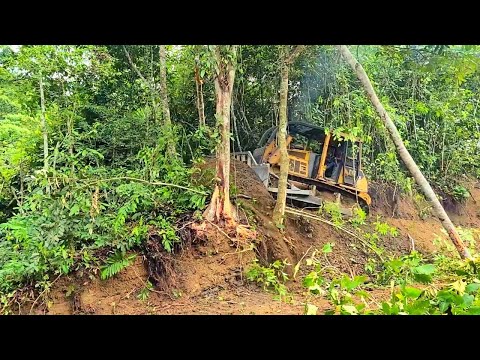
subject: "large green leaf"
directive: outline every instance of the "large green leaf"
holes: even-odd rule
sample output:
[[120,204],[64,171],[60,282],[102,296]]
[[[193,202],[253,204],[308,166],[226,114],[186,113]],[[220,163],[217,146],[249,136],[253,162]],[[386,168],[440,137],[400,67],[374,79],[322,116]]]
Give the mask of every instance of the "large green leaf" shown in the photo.
[[429,275],[433,274],[436,270],[436,269],[435,265],[431,264],[426,264],[414,268],[413,271],[414,273],[418,274]]
[[480,283],[472,283],[468,285],[467,285],[465,289],[465,292],[470,294],[473,293],[477,292],[480,288]]
[[420,296],[423,291],[420,289],[414,287],[406,286],[403,290],[403,294],[407,297],[412,298],[416,298]]

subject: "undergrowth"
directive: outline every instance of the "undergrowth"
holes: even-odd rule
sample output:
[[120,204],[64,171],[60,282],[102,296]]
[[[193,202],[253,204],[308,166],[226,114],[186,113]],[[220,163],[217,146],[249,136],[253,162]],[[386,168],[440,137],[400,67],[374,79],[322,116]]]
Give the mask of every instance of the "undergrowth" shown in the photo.
[[[401,315],[447,314],[452,315],[467,314],[480,315],[480,275],[478,266],[480,261],[477,255],[474,261],[467,261],[459,259],[452,245],[443,242],[444,247],[428,258],[416,251],[398,257],[390,256],[382,262],[367,263],[366,271],[369,275],[352,276],[337,273],[334,277],[327,276],[331,271],[325,251],[323,256],[317,256],[317,250],[304,263],[312,270],[303,278],[303,285],[307,292],[305,314],[317,314],[318,308],[311,303],[314,298],[320,296],[327,298],[333,306],[325,314],[357,315],[368,314]],[[377,221],[374,236],[370,235],[371,239],[380,236],[397,234],[395,229]],[[473,230],[459,229],[459,233],[474,255],[475,244]],[[378,301],[372,293],[373,289],[382,290],[389,293],[389,299]]]
[[[179,159],[167,160],[158,153],[152,160],[152,154],[145,150],[139,154],[141,167],[137,170],[115,170],[105,167],[96,168],[88,167],[77,172],[75,178],[70,177],[70,167],[66,166],[47,176],[40,173],[26,185],[25,197],[16,214],[0,225],[0,295],[10,299],[15,291],[28,284],[48,283],[55,277],[82,268],[100,268],[102,279],[113,276],[133,260],[126,252],[137,247],[153,234],[159,239],[165,251],[172,252],[179,239],[176,233],[175,220],[180,214],[203,208],[208,193],[201,185],[193,186],[190,180],[194,170],[183,165]],[[159,182],[176,185],[183,188],[158,184]],[[148,168],[148,173],[142,165]]]
[[[334,251],[335,243],[326,243],[321,250],[315,249],[306,259],[295,266],[294,278],[302,266],[306,272],[302,279],[302,284],[306,291],[305,306],[305,314],[313,315],[318,313],[318,308],[314,303],[316,298],[327,299],[331,305],[324,313],[330,315],[365,315],[369,314],[404,315],[447,314],[452,315],[467,314],[480,315],[480,275],[479,271],[480,259],[475,251],[477,238],[480,234],[479,230],[458,228],[458,232],[476,260],[472,261],[460,260],[452,244],[438,238],[433,241],[439,251],[426,257],[416,250],[401,256],[389,255],[380,244],[383,237],[395,238],[399,235],[398,230],[377,218],[372,224],[370,232],[359,229],[362,219],[361,215],[349,223],[357,230],[357,235],[361,235],[362,242],[354,246],[362,246],[370,255],[365,265],[365,274],[355,275],[346,275],[333,266],[329,258]],[[255,261],[247,271],[247,280],[261,284],[264,290],[274,291],[278,298],[284,298],[288,293],[287,283],[289,279],[283,270],[285,263],[277,261],[265,268]],[[338,227],[344,225],[345,221],[340,222],[337,211],[327,209],[333,221],[337,220]],[[384,294],[378,299],[378,293]]]
[[258,283],[256,284],[262,285],[263,289],[269,291],[274,291],[276,299],[288,301],[289,297],[288,291],[285,282],[289,279],[287,273],[283,270],[289,265],[284,259],[283,261],[277,260],[266,267],[260,265],[257,259],[255,259],[246,272],[246,277],[248,281]]

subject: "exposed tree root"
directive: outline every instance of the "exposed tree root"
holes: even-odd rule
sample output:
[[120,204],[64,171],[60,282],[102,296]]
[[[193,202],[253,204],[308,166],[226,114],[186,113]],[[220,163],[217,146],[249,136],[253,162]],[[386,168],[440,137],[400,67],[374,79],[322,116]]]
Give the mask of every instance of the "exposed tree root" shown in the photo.
[[149,279],[156,288],[162,291],[167,291],[171,288],[176,286],[177,275],[175,269],[175,260],[173,254],[167,253],[164,249],[158,238],[152,237],[147,240],[147,241],[144,247],[144,255]]

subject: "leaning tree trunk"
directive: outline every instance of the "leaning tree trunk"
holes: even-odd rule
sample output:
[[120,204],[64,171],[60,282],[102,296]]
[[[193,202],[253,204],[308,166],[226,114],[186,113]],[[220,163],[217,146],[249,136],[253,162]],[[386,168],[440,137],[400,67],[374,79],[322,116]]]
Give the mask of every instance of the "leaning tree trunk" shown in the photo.
[[[216,183],[210,204],[203,214],[206,220],[222,225],[230,229],[235,229],[237,225],[235,209],[231,203],[229,194],[230,164],[230,112],[233,86],[235,75],[235,67],[231,60],[227,61],[221,54],[219,46],[215,49],[216,64],[218,69],[215,79],[216,111],[216,118],[221,138],[221,141],[217,148],[216,179]],[[233,46],[232,51],[234,55],[237,47]]]
[[302,45],[298,45],[289,53],[286,46],[282,46],[280,50],[280,69],[281,73],[280,92],[279,117],[279,125],[277,134],[278,144],[280,151],[280,173],[278,183],[278,188],[276,204],[273,213],[272,219],[276,226],[280,228],[283,224],[286,205],[287,185],[289,165],[288,153],[286,144],[287,130],[287,125],[288,121],[287,116],[288,87],[289,75],[289,67],[304,48]]
[[[40,72],[39,85],[41,105],[41,125],[43,140],[43,150],[44,164],[43,169],[45,172],[46,177],[48,172],[49,167],[48,160],[48,134],[46,120],[45,99],[44,95],[43,80],[43,76]],[[48,194],[50,191],[47,179],[47,185],[46,189]]]
[[[166,52],[165,45],[160,45],[159,51],[160,65],[160,94],[162,105],[163,118],[165,127],[168,132],[172,132],[172,126],[170,114],[168,96],[166,74]],[[170,155],[175,155],[176,152],[175,147],[174,138],[169,133],[167,140],[167,153]]]
[[273,213],[273,221],[277,227],[281,227],[283,223],[286,205],[287,183],[289,162],[286,142],[287,132],[287,106],[289,71],[289,67],[286,61],[285,52],[282,48],[281,56],[281,73],[280,92],[279,115],[279,124],[277,136],[278,142],[278,146],[280,150],[280,173],[278,183],[277,201]]
[[456,248],[462,258],[472,259],[471,255],[459,236],[454,226],[430,185],[418,167],[405,146],[395,125],[391,119],[378,98],[368,77],[362,66],[357,61],[345,45],[339,45],[337,48],[348,63],[352,68],[365,89],[373,105],[383,121],[390,134],[392,139],[396,146],[402,160],[421,189],[432,206],[435,212]]

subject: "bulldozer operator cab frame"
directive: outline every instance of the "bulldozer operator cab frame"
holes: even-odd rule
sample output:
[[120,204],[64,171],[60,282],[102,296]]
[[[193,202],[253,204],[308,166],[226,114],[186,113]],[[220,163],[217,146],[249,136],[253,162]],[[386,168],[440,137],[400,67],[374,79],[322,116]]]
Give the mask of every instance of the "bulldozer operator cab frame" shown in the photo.
[[[301,177],[322,180],[356,190],[367,192],[367,184],[361,168],[361,140],[357,139],[350,140],[346,134],[339,133],[334,136],[330,130],[309,123],[297,121],[290,121],[287,126],[287,144],[290,162],[289,173]],[[259,147],[252,153],[257,163],[269,163],[273,165],[279,164],[280,156],[277,141],[278,126],[273,126],[265,132],[259,142]]]

